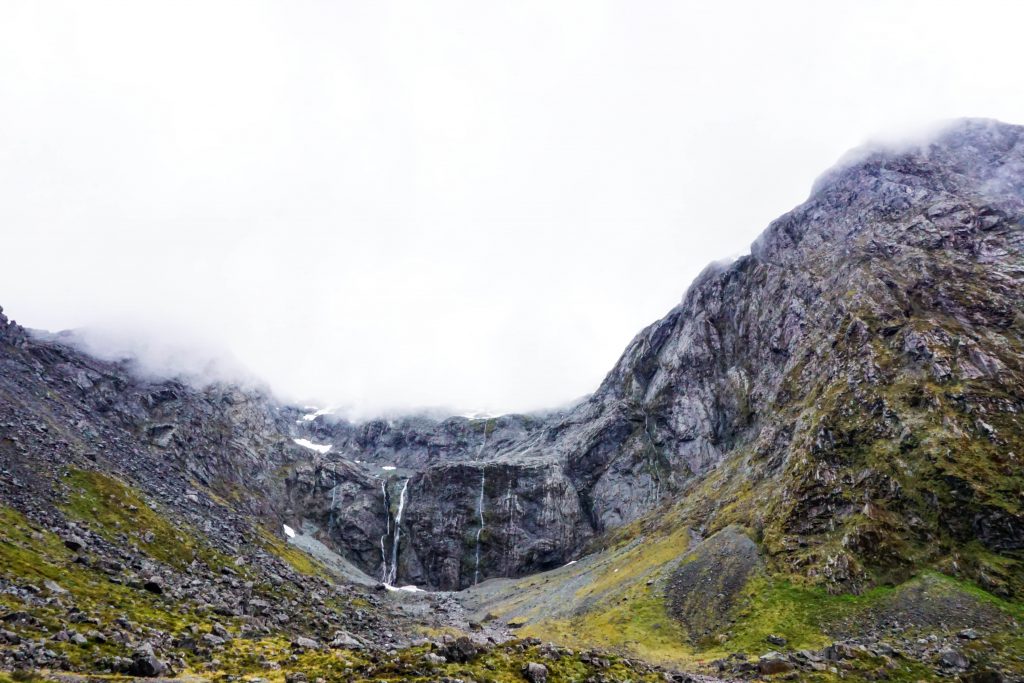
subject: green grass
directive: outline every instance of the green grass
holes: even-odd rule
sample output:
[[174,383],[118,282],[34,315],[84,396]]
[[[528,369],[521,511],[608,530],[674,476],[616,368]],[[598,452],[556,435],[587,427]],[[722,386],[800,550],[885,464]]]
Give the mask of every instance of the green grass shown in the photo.
[[706,652],[719,656],[738,651],[760,653],[776,648],[767,642],[768,635],[778,635],[787,639],[786,649],[819,649],[833,641],[825,632],[828,625],[841,618],[850,616],[891,592],[892,588],[876,588],[862,595],[832,595],[819,587],[797,585],[783,578],[769,578],[762,575],[752,579],[745,589],[745,599],[735,615],[736,622],[725,639],[718,643],[706,643]]
[[[47,604],[24,605],[14,595],[0,595],[0,605],[9,610],[27,610],[40,621],[38,625],[22,632],[24,636],[39,637],[64,628],[85,632],[94,626],[67,622],[67,606],[72,605],[103,623],[109,623],[122,616],[136,623],[173,633],[179,632],[192,624],[205,624],[205,617],[189,608],[143,590],[113,583],[104,574],[74,562],[74,555],[55,534],[37,527],[15,510],[0,505],[0,572],[6,580],[18,585],[32,585],[43,589],[47,580],[54,582],[68,594],[54,594]],[[53,641],[47,646],[68,657],[73,666],[87,666],[97,658],[117,654],[126,654],[119,645],[91,643],[88,647]]]
[[197,558],[206,563],[212,570],[230,564],[229,558],[200,542],[194,530],[177,528],[167,521],[167,516],[150,507],[136,490],[113,477],[96,471],[71,469],[65,479],[69,489],[69,495],[63,509],[68,518],[81,521],[112,543],[120,543],[126,540],[154,559],[181,570]]
[[[598,675],[604,676],[599,680],[641,683],[652,683],[663,680],[657,673],[643,674],[629,669],[618,656],[611,655],[603,656],[607,661],[608,667],[584,662],[578,652],[549,658],[535,646],[515,641],[498,646],[464,663],[428,664],[423,657],[431,650],[429,646],[412,647],[384,657],[369,656],[363,653],[343,650],[294,653],[284,638],[266,638],[259,640],[236,639],[219,657],[217,669],[211,672],[197,672],[217,682],[251,678],[255,676],[279,683],[291,672],[303,672],[312,680],[321,677],[329,681],[363,683],[387,681],[430,682],[447,677],[484,683],[523,683],[522,668],[530,661],[543,663],[549,670],[549,681],[562,683],[581,682]],[[265,661],[278,662],[282,668],[268,670]]]
[[324,565],[308,554],[277,537],[263,527],[257,527],[260,545],[269,552],[275,555],[292,567],[298,573],[308,576],[315,576],[329,580],[334,579],[333,575]]

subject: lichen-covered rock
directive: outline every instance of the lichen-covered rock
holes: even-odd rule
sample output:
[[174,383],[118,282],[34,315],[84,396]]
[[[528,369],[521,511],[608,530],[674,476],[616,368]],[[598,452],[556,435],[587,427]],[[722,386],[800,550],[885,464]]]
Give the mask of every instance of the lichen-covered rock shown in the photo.
[[672,575],[666,588],[666,600],[670,613],[684,625],[692,641],[696,642],[720,632],[728,625],[730,614],[735,608],[749,580],[762,565],[757,545],[737,527],[727,527],[697,545],[683,555],[678,568]]
[[547,683],[548,679],[548,670],[546,666],[542,664],[534,662],[528,662],[523,669],[523,674],[527,681],[531,683]]
[[[1021,508],[1024,398],[1024,148],[1021,128],[987,121],[960,121],[923,147],[864,150],[820,178],[807,201],[770,225],[745,257],[705,269],[672,312],[637,335],[595,393],[572,409],[545,415],[479,419],[415,417],[353,424],[323,414],[308,420],[259,389],[210,385],[198,389],[179,381],[138,377],[129,363],[105,363],[79,352],[68,335],[29,334],[0,315],[0,414],[10,434],[0,444],[8,476],[0,487],[27,509],[45,497],[33,451],[47,452],[49,465],[90,462],[140,484],[230,551],[245,538],[230,518],[217,514],[215,496],[278,530],[284,524],[350,560],[368,576],[451,590],[496,576],[521,576],[574,558],[592,538],[675,501],[686,508],[685,523],[714,532],[735,523],[752,531],[768,564],[841,591],[905,579],[925,566],[973,579],[998,595],[1024,592],[1024,513]],[[402,488],[409,496],[398,523]]]

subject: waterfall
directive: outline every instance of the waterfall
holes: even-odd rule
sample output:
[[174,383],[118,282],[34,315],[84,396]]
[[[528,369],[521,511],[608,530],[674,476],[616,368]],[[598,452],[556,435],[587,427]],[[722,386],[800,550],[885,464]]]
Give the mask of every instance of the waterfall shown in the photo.
[[390,502],[387,489],[387,484],[386,480],[382,480],[382,491],[385,509],[386,533],[380,537],[380,542],[382,561],[382,582],[387,583],[388,575],[388,565],[387,556],[385,548],[385,540],[390,534]]
[[[392,586],[397,578],[397,564],[401,529],[400,525],[407,500],[407,491],[410,479],[406,479],[401,490],[397,510],[393,520],[391,514],[391,502],[387,486],[387,480],[382,480],[382,492],[385,504],[386,524],[386,533],[380,539],[380,543],[382,562],[382,582],[387,586]],[[386,546],[386,539],[392,535],[392,542],[389,562]]]
[[486,479],[485,476],[485,467],[481,464],[480,490],[477,509],[479,521],[479,526],[476,533],[475,564],[474,579],[474,586],[479,582],[480,557],[481,547],[481,535],[484,529],[485,524],[484,519],[484,500]]
[[400,494],[398,508],[394,520],[394,536],[392,545],[391,562],[390,569],[385,562],[386,575],[384,581],[385,585],[393,585],[397,578],[397,563],[401,529],[400,528],[402,516],[407,499],[407,490],[410,479],[406,479]]
[[[475,541],[475,557],[474,586],[479,582],[479,576],[481,545],[481,536],[485,526],[484,515],[484,500],[486,479],[485,476],[485,467],[481,463],[481,471],[480,490],[477,508],[479,526],[476,532]],[[480,460],[487,443],[487,439],[488,433],[487,429],[489,420],[485,420],[483,435],[483,439],[476,458]]]
[[505,557],[506,567],[514,566],[518,560],[518,556],[517,537],[515,519],[516,507],[516,497],[513,490],[513,483],[510,477],[507,494],[505,500],[505,507],[507,511],[507,516]]
[[335,516],[337,492],[338,485],[337,482],[337,470],[334,468],[333,475],[333,479],[332,496],[328,527],[328,533],[335,527]]

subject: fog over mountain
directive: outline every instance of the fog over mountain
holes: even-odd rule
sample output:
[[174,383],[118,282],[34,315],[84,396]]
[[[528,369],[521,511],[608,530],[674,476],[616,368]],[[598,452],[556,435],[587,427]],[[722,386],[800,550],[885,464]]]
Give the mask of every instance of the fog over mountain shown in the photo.
[[560,405],[594,389],[636,332],[677,304],[687,284],[711,261],[743,253],[771,219],[806,199],[813,178],[850,148],[879,135],[890,143],[943,119],[966,115],[1024,122],[1015,4],[942,2],[864,3],[838,9],[815,3],[585,3],[474,4],[251,3],[9,2],[0,7],[0,214],[4,240],[0,292],[6,311],[29,328],[83,328],[93,354],[137,353],[166,370],[206,368],[210,358],[232,375],[251,373],[291,400],[337,405],[356,415],[429,406],[502,412]]

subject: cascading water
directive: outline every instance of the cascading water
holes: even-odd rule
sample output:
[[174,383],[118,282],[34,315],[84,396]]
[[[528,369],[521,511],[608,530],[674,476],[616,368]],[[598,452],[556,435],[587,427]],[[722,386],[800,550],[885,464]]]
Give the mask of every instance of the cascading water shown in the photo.
[[392,545],[391,562],[390,569],[385,565],[387,571],[384,582],[388,586],[394,585],[397,578],[397,565],[401,528],[401,522],[404,509],[407,499],[407,491],[410,479],[406,479],[400,494],[398,507],[394,521],[394,536]]
[[[484,500],[486,479],[485,474],[485,467],[481,463],[481,471],[480,490],[477,509],[479,525],[476,533],[475,542],[475,557],[474,586],[479,582],[480,555],[481,553],[481,536],[485,526],[484,515]],[[480,460],[487,443],[488,430],[487,432],[488,421],[485,421],[483,435],[483,439],[476,458]]]
[[486,479],[485,474],[485,468],[481,465],[480,490],[477,509],[479,521],[479,525],[476,534],[474,585],[479,582],[480,557],[481,549],[481,536],[485,526],[484,517],[484,500]]
[[507,494],[504,501],[507,514],[507,524],[505,532],[506,538],[506,543],[505,554],[507,566],[514,566],[518,557],[518,552],[515,533],[516,529],[516,498],[513,491],[513,483],[511,479],[509,481]]
[[388,565],[387,556],[385,548],[385,540],[391,534],[390,527],[391,518],[390,509],[390,501],[387,489],[387,484],[386,480],[382,480],[382,492],[384,500],[386,528],[386,533],[380,539],[380,544],[382,560],[382,581],[387,585],[388,577]]
[[328,526],[328,531],[331,531],[335,525],[335,515],[338,484],[337,479],[337,471],[335,468],[333,479],[332,496]]

